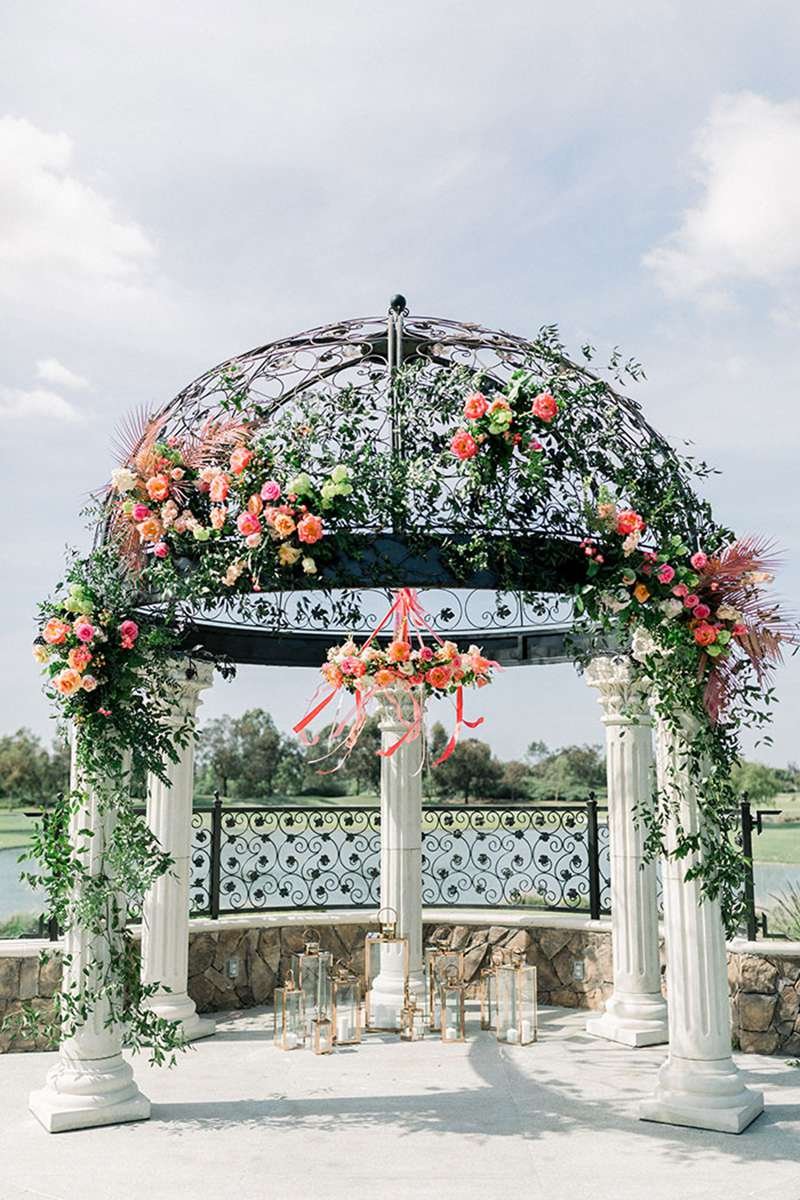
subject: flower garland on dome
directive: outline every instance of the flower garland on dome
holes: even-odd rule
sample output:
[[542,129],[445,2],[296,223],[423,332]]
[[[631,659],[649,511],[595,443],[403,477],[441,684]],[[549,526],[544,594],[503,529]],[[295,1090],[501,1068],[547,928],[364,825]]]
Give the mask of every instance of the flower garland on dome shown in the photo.
[[[649,819],[649,850],[683,857],[700,848],[699,874],[706,894],[720,897],[729,931],[741,917],[741,856],[731,839],[731,767],[737,762],[741,729],[766,722],[772,695],[768,676],[796,631],[764,592],[776,564],[766,542],[739,540],[718,525],[686,481],[708,469],[682,459],[662,441],[656,449],[622,442],[608,384],[567,361],[553,329],[544,329],[535,345],[539,362],[492,390],[485,376],[454,367],[429,386],[422,368],[403,368],[395,378],[398,404],[406,404],[411,452],[387,469],[376,405],[367,390],[277,418],[244,420],[248,397],[232,393],[224,414],[183,438],[165,436],[163,417],[138,428],[96,514],[106,534],[89,556],[70,561],[64,581],[41,609],[34,654],[44,673],[47,693],[78,731],[75,751],[81,786],[57,803],[33,842],[40,869],[28,877],[46,891],[50,910],[64,927],[78,923],[108,943],[100,979],[60,992],[53,1023],[25,1005],[18,1028],[26,1036],[69,1035],[102,998],[130,1044],[161,1060],[180,1044],[179,1032],[150,1011],[123,912],[109,896],[143,894],[171,865],[129,799],[127,766],[162,777],[194,732],[189,721],[175,729],[171,661],[185,644],[187,621],[199,606],[249,604],[284,587],[335,583],[338,564],[361,553],[355,532],[385,529],[387,513],[414,491],[417,508],[463,535],[442,546],[452,575],[468,577],[486,564],[486,529],[500,535],[503,563],[514,579],[513,540],[540,511],[557,517],[558,536],[575,550],[574,609],[586,639],[601,635],[636,644],[661,717],[680,731],[680,713],[689,712],[699,723],[688,760],[706,819],[702,833],[682,830],[676,847],[663,846],[668,801],[660,796]],[[339,725],[345,751],[370,698],[406,682],[413,710],[405,736],[420,732],[423,696],[446,693],[456,698],[456,737],[463,720],[463,688],[485,686],[495,666],[474,646],[462,650],[396,626],[391,643],[350,641],[332,649],[322,669],[330,695],[353,697],[355,715]],[[98,875],[88,875],[84,847],[71,846],[66,827],[91,790],[115,817]],[[409,624],[419,617],[414,596],[403,588]],[[436,407],[438,421],[419,420],[425,398]],[[637,376],[638,368],[613,359],[612,371]]]

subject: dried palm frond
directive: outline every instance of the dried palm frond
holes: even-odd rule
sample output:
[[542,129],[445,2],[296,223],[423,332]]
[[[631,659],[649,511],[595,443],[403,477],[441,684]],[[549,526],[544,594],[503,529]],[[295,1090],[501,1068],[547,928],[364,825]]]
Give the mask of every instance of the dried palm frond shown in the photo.
[[248,423],[238,418],[230,418],[222,420],[210,420],[204,423],[197,432],[186,438],[181,447],[183,459],[187,466],[197,470],[207,465],[215,463],[226,450],[245,439],[249,431]]

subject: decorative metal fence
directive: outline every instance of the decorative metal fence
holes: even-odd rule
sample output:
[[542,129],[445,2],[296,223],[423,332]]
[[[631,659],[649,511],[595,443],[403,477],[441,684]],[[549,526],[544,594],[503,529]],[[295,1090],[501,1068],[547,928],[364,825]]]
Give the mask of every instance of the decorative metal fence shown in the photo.
[[[193,913],[215,916],[230,912],[270,911],[297,908],[371,908],[380,904],[380,811],[375,807],[349,805],[325,807],[276,806],[240,807],[217,799],[211,809],[194,811],[190,891]],[[599,916],[610,909],[608,833],[604,810],[593,797],[580,804],[503,804],[480,806],[425,805],[422,822],[422,897],[427,906],[527,906]]]

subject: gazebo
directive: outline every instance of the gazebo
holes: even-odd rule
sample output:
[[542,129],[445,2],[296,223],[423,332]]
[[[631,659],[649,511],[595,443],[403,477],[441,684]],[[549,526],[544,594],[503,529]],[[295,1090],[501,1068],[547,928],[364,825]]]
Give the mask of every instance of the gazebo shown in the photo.
[[[29,1103],[50,1132],[147,1118],[149,1111],[122,1046],[171,1046],[214,1034],[214,1020],[199,1016],[186,988],[194,726],[202,691],[211,686],[215,664],[321,665],[332,642],[367,636],[393,588],[420,589],[435,634],[453,643],[477,643],[486,657],[508,668],[578,660],[598,697],[606,733],[615,989],[603,1012],[587,1020],[588,1033],[632,1047],[667,1043],[667,1058],[640,1113],[644,1119],[739,1133],[763,1110],[762,1094],[747,1089],[732,1059],[723,918],[712,858],[723,806],[703,793],[716,779],[707,757],[717,726],[699,708],[719,659],[694,634],[715,621],[719,656],[745,637],[735,618],[703,602],[705,561],[723,561],[727,537],[692,491],[689,468],[616,384],[638,366],[611,360],[612,382],[593,371],[589,346],[580,364],[569,359],[549,326],[531,340],[469,324],[410,316],[403,296],[396,296],[387,316],[338,322],[256,348],[207,371],[134,431],[102,504],[91,562],[48,616],[66,628],[45,625],[41,642],[51,684],[73,722],[73,791],[68,816],[73,861],[58,885],[66,925],[60,1061]],[[411,987],[422,987],[421,806],[424,737],[408,738],[402,702],[410,690],[394,684],[381,697],[381,904],[394,909],[409,943]],[[125,889],[143,884],[141,990],[131,997],[130,957],[125,950]],[[675,658],[660,641],[662,624],[706,656],[688,685],[685,709],[675,704]],[[101,675],[82,687],[92,657],[60,658],[74,637],[104,659],[107,676],[128,681],[113,694]],[[668,999],[662,996],[653,829],[661,848]],[[146,830],[125,798],[132,760],[148,768]],[[395,1001],[403,982],[387,964],[376,992]],[[684,597],[693,596],[704,615],[684,614]]]

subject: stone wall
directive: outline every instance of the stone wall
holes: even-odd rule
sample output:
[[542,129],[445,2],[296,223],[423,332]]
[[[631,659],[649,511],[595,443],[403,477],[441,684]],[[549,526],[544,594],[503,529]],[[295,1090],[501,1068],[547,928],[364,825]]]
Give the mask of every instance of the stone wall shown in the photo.
[[[363,976],[365,933],[374,926],[343,922],[339,924],[279,925],[255,921],[251,927],[245,922],[202,922],[189,933],[189,991],[201,1012],[223,1011],[270,1003],[276,985],[289,968],[291,955],[302,949],[307,931],[338,959],[345,959]],[[466,976],[471,994],[476,996],[481,968],[489,964],[494,947],[520,951],[538,968],[541,1003],[599,1010],[612,988],[611,936],[609,930],[586,921],[569,924],[494,926],[450,923],[424,926],[425,945],[445,939],[451,948],[464,951]],[[733,1046],[747,1052],[799,1054],[800,1050],[800,951],[794,956],[760,953],[761,947],[748,944],[728,952]],[[13,942],[0,945],[0,1018],[14,1013],[25,999],[46,1012],[61,978],[58,951],[44,964],[29,950],[15,954]],[[16,1043],[8,1033],[0,1033],[0,1051],[44,1048]]]

